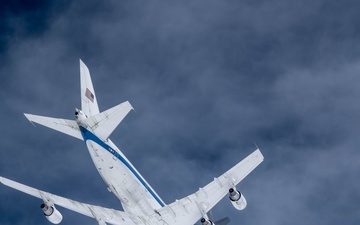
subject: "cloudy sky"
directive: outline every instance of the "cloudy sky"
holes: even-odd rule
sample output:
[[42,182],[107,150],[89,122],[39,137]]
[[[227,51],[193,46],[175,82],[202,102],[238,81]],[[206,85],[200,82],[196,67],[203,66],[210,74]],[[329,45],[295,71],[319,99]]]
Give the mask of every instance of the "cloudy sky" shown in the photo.
[[[238,186],[248,201],[248,208],[238,213],[226,198],[213,209],[215,219],[229,215],[233,224],[280,225],[320,224],[333,225],[343,224],[354,225],[360,223],[360,179],[360,138],[360,5],[358,1],[313,0],[293,1],[282,0],[266,1],[255,0],[233,1],[204,0],[164,1],[102,1],[92,0],[82,1],[21,0],[0,2],[0,102],[1,108],[0,175],[52,193],[84,202],[120,209],[120,204],[113,194],[109,193],[93,165],[83,142],[40,126],[34,127],[23,117],[23,112],[72,119],[75,107],[80,107],[79,88],[79,57],[90,69],[100,108],[104,110],[129,99],[134,109],[110,137],[153,187],[167,204],[193,192],[224,172],[253,151],[255,141],[265,155],[265,161]],[[42,201],[0,185],[0,225],[48,224],[39,207]],[[64,217],[62,225],[85,224],[97,225],[96,221],[59,207]]]

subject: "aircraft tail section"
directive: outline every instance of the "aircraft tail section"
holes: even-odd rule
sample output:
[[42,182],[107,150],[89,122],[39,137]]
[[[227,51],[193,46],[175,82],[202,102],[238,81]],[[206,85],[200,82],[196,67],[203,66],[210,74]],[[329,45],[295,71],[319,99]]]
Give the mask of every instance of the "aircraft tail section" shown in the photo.
[[109,137],[114,130],[131,110],[133,110],[133,108],[130,103],[126,101],[103,112],[92,116],[86,119],[85,119],[84,123],[89,126],[94,133],[94,134],[98,136],[100,139],[105,140]]
[[[87,117],[81,122],[89,129],[101,139],[106,140],[124,118],[133,108],[129,102],[127,101],[100,113],[96,97],[89,70],[80,58],[80,70],[81,92],[81,103],[82,111]],[[82,134],[81,134],[78,123],[74,120],[61,119],[29,114],[24,114],[30,122],[34,122],[74,137],[83,140]]]
[[90,75],[89,69],[88,68],[82,60],[80,58],[80,72],[81,92],[81,103],[82,111],[89,117],[94,115],[99,114],[99,109],[96,96],[95,93]]
[[32,123],[34,122],[36,123],[61,132],[73,137],[83,140],[83,138],[79,129],[77,122],[73,120],[62,119],[58,118],[54,118],[48,117],[29,114],[24,113],[25,117]]
[[[126,101],[101,113],[97,114],[86,119],[81,123],[86,124],[87,128],[89,129],[102,140],[106,140],[120,123],[125,117],[133,108],[130,103]],[[73,137],[83,140],[79,127],[78,123],[74,120],[70,120],[66,119],[56,118],[41,116],[23,113],[31,123],[36,123],[58,131]]]

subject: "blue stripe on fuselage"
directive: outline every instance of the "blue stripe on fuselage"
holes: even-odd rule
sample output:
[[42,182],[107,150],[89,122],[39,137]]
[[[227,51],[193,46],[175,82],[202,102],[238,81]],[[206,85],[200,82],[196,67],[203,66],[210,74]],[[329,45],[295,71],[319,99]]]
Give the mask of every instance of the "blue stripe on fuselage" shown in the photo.
[[140,182],[154,198],[160,205],[162,207],[166,206],[165,205],[154,192],[146,183],[141,177],[129,163],[126,159],[125,159],[116,151],[97,137],[97,136],[85,128],[79,125],[81,133],[85,142],[89,140],[93,141],[102,147],[122,162],[135,176]]

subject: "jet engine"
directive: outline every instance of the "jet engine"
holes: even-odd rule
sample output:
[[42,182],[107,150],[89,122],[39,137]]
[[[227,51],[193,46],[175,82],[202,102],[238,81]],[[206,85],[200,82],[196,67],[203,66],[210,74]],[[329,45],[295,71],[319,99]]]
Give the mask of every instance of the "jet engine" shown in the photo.
[[202,225],[215,225],[212,221],[204,218],[202,218],[201,221]]
[[52,206],[50,206],[46,204],[41,204],[40,208],[41,208],[45,216],[51,223],[55,224],[59,224],[62,220],[63,218],[60,212],[56,209],[54,205]]
[[231,202],[235,208],[235,209],[240,210],[244,210],[247,205],[246,199],[245,198],[240,192],[235,189],[237,188],[230,188],[229,191],[229,197],[231,201]]

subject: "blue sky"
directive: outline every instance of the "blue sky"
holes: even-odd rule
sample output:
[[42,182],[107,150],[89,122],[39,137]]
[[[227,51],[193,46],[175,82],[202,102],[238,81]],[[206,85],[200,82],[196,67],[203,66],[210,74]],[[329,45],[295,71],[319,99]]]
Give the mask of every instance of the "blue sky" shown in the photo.
[[[52,193],[84,202],[119,209],[121,204],[106,188],[92,163],[85,145],[80,141],[40,126],[34,127],[23,117],[23,112],[72,119],[75,107],[80,107],[79,88],[79,57],[87,64],[92,75],[100,110],[104,110],[129,99],[134,109],[110,137],[163,199],[167,203],[192,193],[235,164],[255,149],[253,142],[258,143],[266,160],[238,186],[248,200],[248,208],[238,213],[225,198],[213,211],[215,219],[229,215],[234,224],[298,225],[303,224],[359,224],[360,184],[358,177],[360,170],[359,150],[360,90],[360,18],[358,1],[286,1],[282,0],[266,1],[183,1],[179,2],[151,1],[87,1],[1,1],[0,6],[0,98],[2,123],[0,149],[0,175]],[[0,185],[0,225],[48,224],[39,207],[42,201]],[[93,219],[59,208],[64,217],[62,224],[98,224]]]

